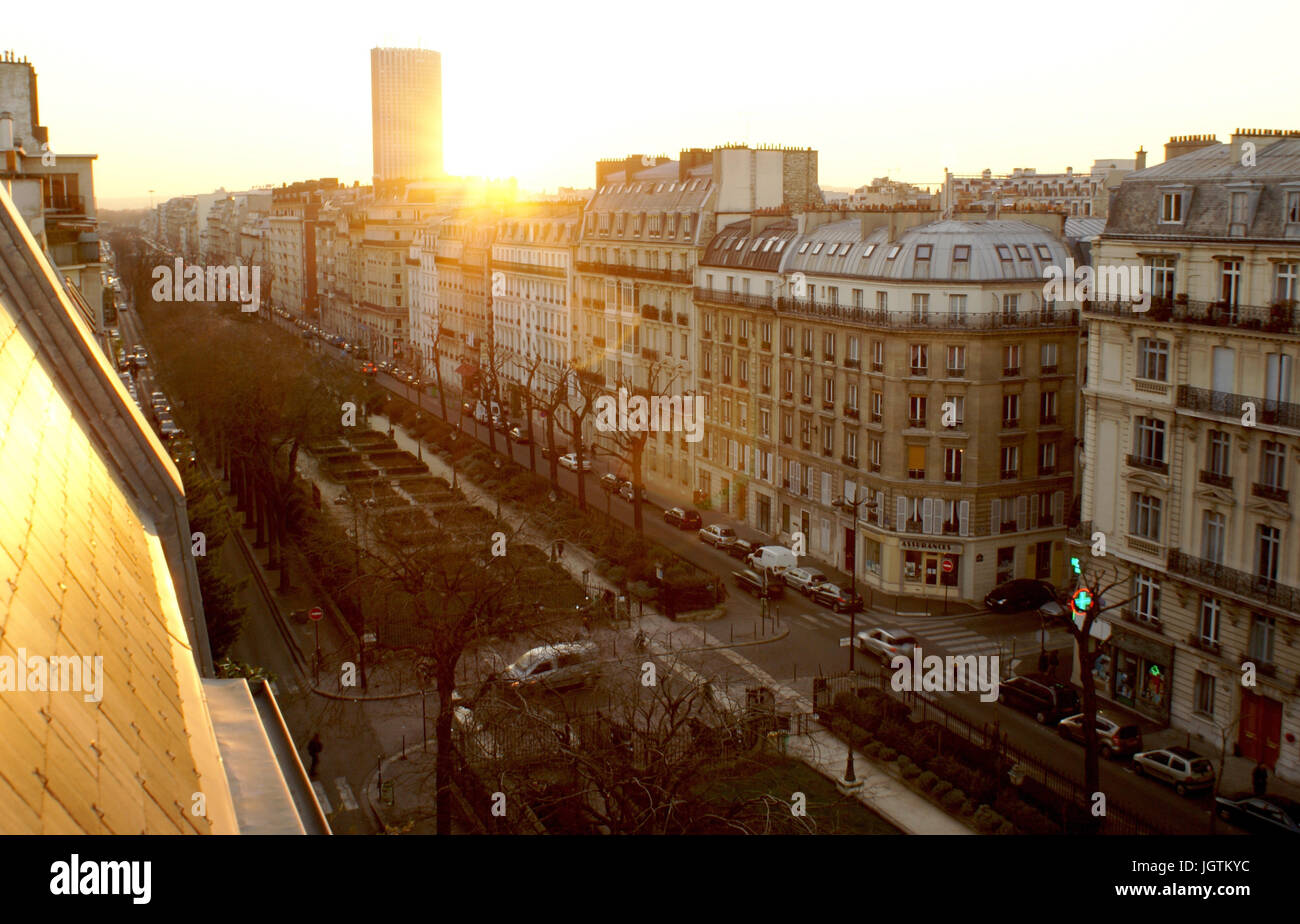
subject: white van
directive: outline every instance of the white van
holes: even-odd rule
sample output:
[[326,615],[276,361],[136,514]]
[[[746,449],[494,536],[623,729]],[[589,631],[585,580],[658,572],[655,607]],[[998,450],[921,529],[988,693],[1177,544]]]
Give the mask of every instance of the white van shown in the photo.
[[498,678],[509,687],[521,691],[528,689],[561,690],[585,685],[596,679],[600,672],[597,647],[592,641],[541,646],[530,650],[502,671]]
[[761,546],[745,559],[748,565],[756,571],[766,571],[771,576],[779,576],[787,570],[797,567],[797,557],[793,551],[785,547],[779,546]]

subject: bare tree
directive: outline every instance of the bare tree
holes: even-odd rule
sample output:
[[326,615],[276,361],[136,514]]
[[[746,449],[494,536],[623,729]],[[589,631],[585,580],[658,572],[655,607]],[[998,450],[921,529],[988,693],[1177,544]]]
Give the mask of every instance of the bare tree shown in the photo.
[[584,442],[587,431],[587,421],[594,414],[597,400],[604,392],[604,379],[597,373],[589,372],[572,367],[564,371],[559,388],[563,394],[561,408],[564,412],[556,422],[566,437],[571,439],[576,459],[579,509],[586,510],[586,481],[584,467],[588,448]]

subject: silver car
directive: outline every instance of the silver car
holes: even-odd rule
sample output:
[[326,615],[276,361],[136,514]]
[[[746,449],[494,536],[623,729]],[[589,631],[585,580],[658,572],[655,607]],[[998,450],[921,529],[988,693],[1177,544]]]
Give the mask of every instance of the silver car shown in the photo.
[[1149,776],[1172,785],[1179,795],[1185,795],[1189,792],[1213,788],[1215,773],[1210,760],[1184,747],[1172,747],[1139,752],[1133,755],[1134,771],[1141,776]]
[[787,586],[795,589],[806,595],[810,595],[818,585],[827,583],[828,579],[823,573],[809,568],[794,568],[784,571],[782,576]]
[[542,689],[560,690],[587,685],[600,675],[600,665],[597,660],[598,650],[595,644],[590,642],[547,645],[531,649],[501,672],[500,678],[507,686],[518,691]]

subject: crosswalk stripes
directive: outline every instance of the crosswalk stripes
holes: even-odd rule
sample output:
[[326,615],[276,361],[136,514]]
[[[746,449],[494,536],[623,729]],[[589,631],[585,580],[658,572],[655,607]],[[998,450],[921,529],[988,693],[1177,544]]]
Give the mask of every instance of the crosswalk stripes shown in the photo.
[[313,790],[324,814],[328,815],[333,813],[333,809],[329,800],[325,789],[322,783],[318,780],[313,780],[312,783]]
[[340,802],[341,810],[348,811],[357,809],[358,805],[346,777],[341,777],[336,778],[335,783],[338,793]]

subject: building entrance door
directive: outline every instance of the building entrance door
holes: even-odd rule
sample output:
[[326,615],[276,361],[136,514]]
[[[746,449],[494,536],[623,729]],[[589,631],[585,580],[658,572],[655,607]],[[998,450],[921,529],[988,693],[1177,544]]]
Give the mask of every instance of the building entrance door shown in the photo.
[[1275,766],[1280,752],[1282,705],[1277,701],[1243,690],[1241,709],[1241,724],[1238,744],[1243,756],[1268,766]]

